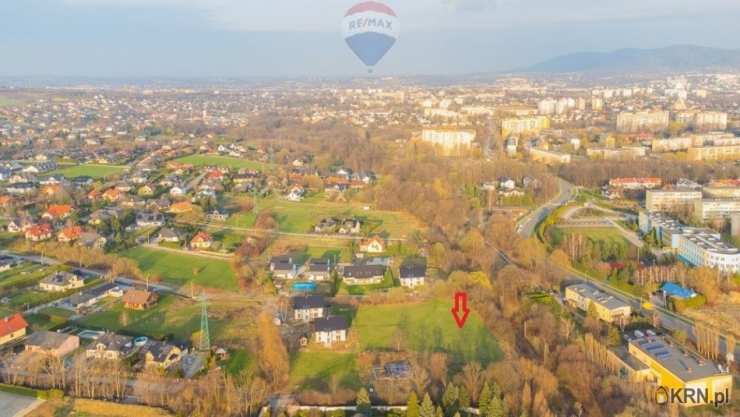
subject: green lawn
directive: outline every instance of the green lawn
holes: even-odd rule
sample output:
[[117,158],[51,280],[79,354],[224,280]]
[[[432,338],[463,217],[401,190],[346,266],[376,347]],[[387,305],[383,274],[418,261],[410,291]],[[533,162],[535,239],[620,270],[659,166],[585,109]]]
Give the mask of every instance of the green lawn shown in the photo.
[[294,388],[327,390],[331,375],[337,375],[339,386],[350,389],[357,389],[361,386],[356,367],[356,355],[352,353],[339,353],[327,351],[302,351],[294,355],[291,359],[290,383]]
[[[138,262],[139,266],[143,272],[159,276],[163,281],[183,285],[189,284],[192,280],[197,285],[228,290],[234,290],[238,288],[234,274],[228,262],[224,260],[210,259],[198,256],[173,253],[140,247],[135,247],[122,253],[123,256],[133,259]],[[198,274],[193,274],[195,269]]]
[[395,348],[393,340],[400,340],[406,349],[421,352],[428,352],[440,350],[448,352],[457,364],[472,361],[478,361],[485,365],[500,358],[502,353],[494,337],[482,322],[472,305],[472,311],[463,329],[458,329],[450,311],[452,301],[442,300],[435,300],[422,303],[397,305],[361,305],[350,329],[359,339],[361,350]]
[[[412,216],[406,213],[400,212],[376,210],[364,210],[364,204],[350,202],[349,203],[326,201],[322,194],[299,202],[291,202],[279,196],[275,196],[258,200],[258,210],[269,209],[276,215],[280,232],[303,233],[311,232],[316,224],[321,220],[327,217],[357,217],[363,220],[363,233],[367,234],[380,233],[385,233],[393,237],[402,238],[407,237],[414,231],[421,227],[418,221]],[[254,227],[255,215],[251,213],[237,213],[229,218],[226,222],[227,225],[239,227]]]
[[629,246],[631,245],[629,241],[623,237],[621,233],[616,228],[569,228],[560,230],[567,234],[580,234],[595,241],[602,241],[613,242],[624,245]]
[[232,376],[239,376],[243,372],[251,369],[256,365],[253,359],[245,349],[238,349],[230,354],[229,358],[222,364],[225,370]]
[[255,161],[233,157],[214,155],[207,155],[197,154],[180,158],[176,160],[178,162],[188,164],[195,166],[215,166],[233,169],[239,169],[244,168],[264,171],[274,166],[272,164]]
[[0,291],[7,289],[16,289],[35,285],[42,279],[53,272],[57,268],[43,267],[37,264],[27,262],[23,262],[21,265],[4,272],[0,273]]
[[46,330],[60,326],[66,323],[71,315],[73,314],[71,311],[54,307],[51,307],[40,310],[38,313],[29,315],[25,317],[28,323],[32,326],[34,330]]
[[[118,301],[111,304],[110,308],[105,311],[86,316],[76,322],[82,327],[120,332],[134,336],[142,335],[158,339],[169,338],[186,341],[191,339],[192,334],[200,329],[200,305],[190,300],[183,299],[172,295],[167,295],[162,297],[156,305],[148,310],[138,311],[124,309],[122,302]],[[223,321],[210,319],[209,326],[212,340],[216,340],[223,325]],[[127,321],[121,316],[125,313],[128,317]]]
[[66,167],[63,167],[51,172],[50,174],[58,174],[63,175],[68,178],[73,178],[83,176],[88,176],[94,178],[104,178],[121,173],[126,167],[122,166],[110,165],[88,164],[84,164],[82,165],[78,165]]

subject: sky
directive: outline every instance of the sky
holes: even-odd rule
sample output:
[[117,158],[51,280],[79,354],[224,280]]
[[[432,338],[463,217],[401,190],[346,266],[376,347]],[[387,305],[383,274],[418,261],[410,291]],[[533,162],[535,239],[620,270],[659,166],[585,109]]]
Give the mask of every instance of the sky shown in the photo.
[[[360,0],[0,0],[0,76],[147,77],[189,78],[211,77],[329,77],[365,74],[366,68],[342,40],[340,24],[347,10]],[[740,49],[740,0],[386,0],[398,16],[401,28],[397,43],[374,69],[378,75],[448,75],[515,70],[564,53],[611,50],[632,47],[648,48],[684,44]]]

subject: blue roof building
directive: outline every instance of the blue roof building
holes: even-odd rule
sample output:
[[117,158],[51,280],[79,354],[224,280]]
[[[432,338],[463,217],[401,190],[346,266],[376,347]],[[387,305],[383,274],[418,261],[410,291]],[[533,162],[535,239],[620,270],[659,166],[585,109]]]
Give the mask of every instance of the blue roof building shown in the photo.
[[695,297],[698,294],[693,290],[682,286],[672,282],[667,282],[662,285],[661,290],[665,296],[672,296],[677,298],[686,299]]

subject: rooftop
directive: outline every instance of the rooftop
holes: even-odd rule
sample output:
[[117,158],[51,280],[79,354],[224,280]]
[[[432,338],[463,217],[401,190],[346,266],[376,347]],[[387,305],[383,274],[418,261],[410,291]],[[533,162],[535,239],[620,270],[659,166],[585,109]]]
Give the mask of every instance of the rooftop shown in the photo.
[[638,349],[659,363],[669,371],[684,381],[688,381],[710,377],[722,373],[714,362],[703,358],[698,355],[679,346],[662,336],[647,336],[630,340],[628,343]]
[[598,289],[594,286],[588,283],[583,283],[579,284],[575,284],[567,287],[580,294],[584,297],[611,310],[617,309],[618,308],[629,307],[629,304],[606,293]]

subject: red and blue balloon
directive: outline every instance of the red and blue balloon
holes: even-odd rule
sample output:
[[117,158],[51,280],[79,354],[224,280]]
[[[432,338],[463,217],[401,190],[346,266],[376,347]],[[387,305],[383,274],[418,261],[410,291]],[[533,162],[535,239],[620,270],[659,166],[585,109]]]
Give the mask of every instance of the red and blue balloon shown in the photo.
[[378,63],[397,42],[400,27],[396,13],[388,6],[383,3],[372,1],[365,1],[355,5],[347,12],[342,22],[342,31],[345,41],[358,58],[370,69]]

